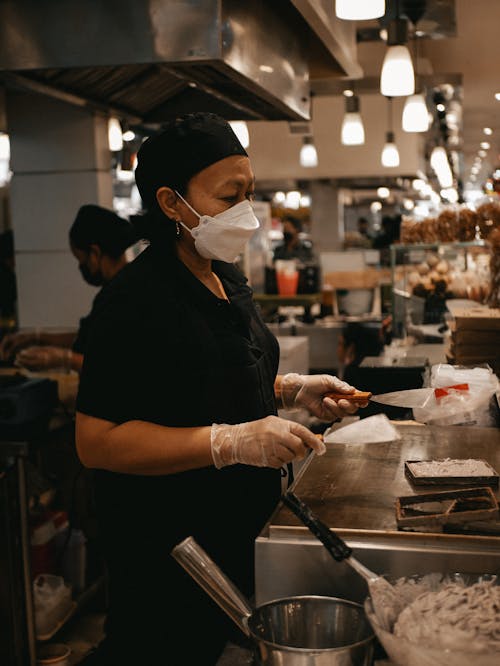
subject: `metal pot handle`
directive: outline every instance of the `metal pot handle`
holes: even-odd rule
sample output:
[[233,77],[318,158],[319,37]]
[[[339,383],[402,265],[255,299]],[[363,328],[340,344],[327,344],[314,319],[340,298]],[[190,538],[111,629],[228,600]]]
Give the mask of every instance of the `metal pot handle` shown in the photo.
[[248,619],[252,614],[253,610],[248,601],[201,547],[192,537],[188,537],[172,549],[171,553],[174,558],[198,584],[221,608],[237,625],[245,634],[249,637]]

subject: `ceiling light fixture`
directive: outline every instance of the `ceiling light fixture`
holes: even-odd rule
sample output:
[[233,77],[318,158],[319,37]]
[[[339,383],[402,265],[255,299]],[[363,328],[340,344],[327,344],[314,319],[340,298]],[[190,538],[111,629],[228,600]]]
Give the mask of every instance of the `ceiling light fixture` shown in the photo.
[[377,189],[377,196],[382,199],[386,199],[390,196],[390,192],[389,188],[382,186]]
[[400,162],[399,152],[395,143],[395,137],[392,128],[392,99],[390,96],[387,101],[388,107],[388,130],[386,133],[386,142],[383,148],[381,156],[381,163],[383,167],[393,168],[399,166]]
[[244,121],[230,121],[229,123],[234,133],[235,133],[243,148],[248,148],[250,143],[249,133],[247,123]]
[[493,130],[489,127],[484,127],[483,130],[484,134],[488,136],[491,136],[493,134]]
[[318,159],[316,147],[315,147],[313,142],[312,137],[304,137],[303,142],[300,153],[300,165],[305,168],[313,168],[318,166]]
[[123,149],[123,142],[122,129],[121,125],[118,119],[114,117],[110,117],[108,121],[108,140],[109,150],[113,152],[117,152]]
[[487,152],[484,150],[479,150],[478,152],[478,156],[482,158],[486,157],[487,156]]
[[[426,132],[429,127],[429,113],[427,108],[424,94],[419,92],[409,96],[406,100],[405,105],[403,110],[402,123],[403,130],[407,132]],[[415,62],[415,81],[416,89],[419,89],[417,85],[418,75],[418,37],[414,36],[414,40],[415,52],[414,56]]]
[[341,143],[344,145],[363,145],[365,142],[365,132],[361,116],[359,112],[359,98],[355,95],[345,97],[345,113],[342,124],[341,131]]
[[485,150],[488,150],[490,147],[490,143],[485,141],[480,143],[480,147]]
[[406,45],[408,32],[408,25],[406,19],[396,18],[389,23],[387,43],[388,47],[383,63],[380,82],[380,90],[383,95],[389,97],[414,95],[415,90],[415,79],[413,66],[411,56]]
[[368,20],[382,17],[385,13],[385,0],[336,0],[335,7],[336,16],[341,19],[346,20]]
[[496,100],[499,101],[500,101],[500,92],[496,92],[498,93],[494,93],[496,94],[494,95]]
[[453,187],[453,176],[445,148],[441,146],[435,146],[431,154],[430,160],[430,164],[438,179],[440,186],[444,189]]

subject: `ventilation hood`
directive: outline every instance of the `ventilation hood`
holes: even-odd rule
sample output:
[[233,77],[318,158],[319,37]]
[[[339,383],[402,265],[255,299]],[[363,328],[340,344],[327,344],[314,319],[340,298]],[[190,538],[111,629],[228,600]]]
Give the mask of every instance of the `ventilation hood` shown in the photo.
[[301,120],[310,118],[310,84],[314,75],[356,78],[362,74],[355,58],[356,42],[353,25],[334,19],[330,0],[159,0],[107,0],[101,3],[90,3],[85,0],[3,0],[0,4],[0,82],[7,88],[20,88],[58,97],[69,102],[114,113],[134,123],[158,124],[178,114],[196,110],[215,111],[229,119]]

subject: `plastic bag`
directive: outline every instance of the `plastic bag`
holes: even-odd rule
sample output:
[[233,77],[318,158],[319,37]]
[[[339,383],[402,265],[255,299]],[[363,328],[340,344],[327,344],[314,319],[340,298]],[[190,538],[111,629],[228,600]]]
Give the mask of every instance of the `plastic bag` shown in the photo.
[[465,425],[492,426],[496,425],[495,408],[491,400],[500,387],[498,379],[489,366],[476,367],[454,366],[447,364],[440,364],[432,366],[429,382],[434,391],[420,408],[413,408],[413,416],[416,421],[430,425]]
[[33,596],[35,611],[35,617],[36,631],[38,636],[52,632],[71,607],[72,602],[71,595],[71,588],[67,585],[62,577],[48,574],[41,574],[36,577],[33,583]]
[[336,443],[345,443],[349,444],[353,443],[362,444],[367,443],[388,442],[400,439],[400,435],[385,414],[377,414],[377,415],[362,419],[350,424],[335,430],[328,429],[324,435],[324,440],[325,444]]

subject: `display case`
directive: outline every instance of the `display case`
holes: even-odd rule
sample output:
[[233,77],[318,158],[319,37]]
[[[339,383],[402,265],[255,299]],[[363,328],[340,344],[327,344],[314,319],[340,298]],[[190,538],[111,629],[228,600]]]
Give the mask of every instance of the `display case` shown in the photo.
[[446,310],[445,300],[453,298],[474,300],[483,303],[487,299],[490,283],[490,248],[486,241],[478,241],[458,243],[406,244],[391,245],[391,261],[393,329],[395,337],[404,337],[410,327],[424,325],[438,325],[443,323]]

